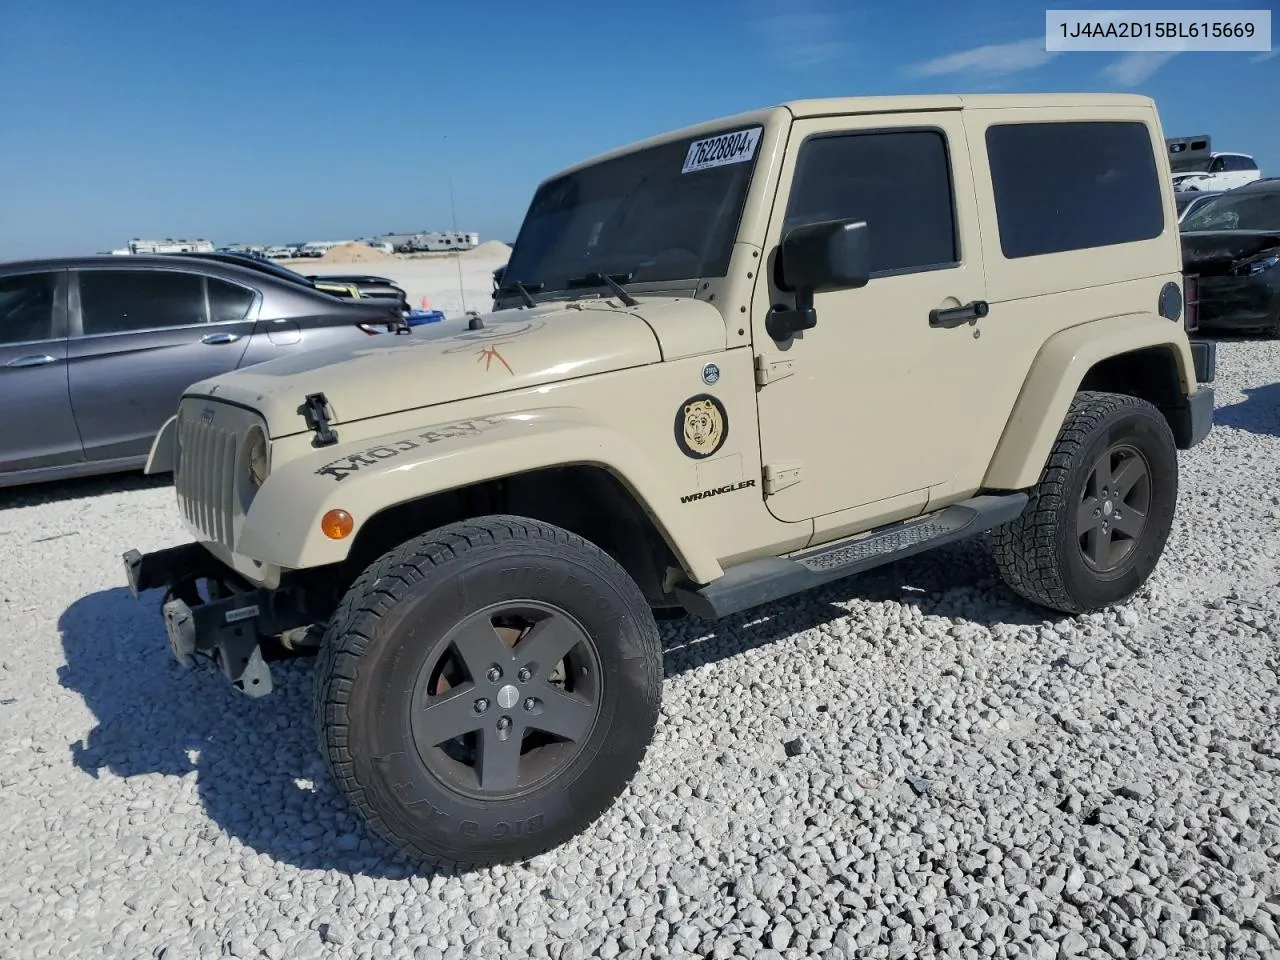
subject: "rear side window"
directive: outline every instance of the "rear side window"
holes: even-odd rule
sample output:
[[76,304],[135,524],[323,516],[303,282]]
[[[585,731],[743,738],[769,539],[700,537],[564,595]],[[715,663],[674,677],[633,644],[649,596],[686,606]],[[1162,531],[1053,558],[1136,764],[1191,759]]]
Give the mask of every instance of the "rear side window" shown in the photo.
[[1159,176],[1147,126],[1139,122],[1070,122],[1005,123],[988,128],[986,135],[1002,253],[1011,259],[1144,241],[1159,236],[1164,228],[1164,210]]
[[211,321],[215,323],[240,321],[245,318],[255,298],[255,291],[217,278],[209,277],[207,281]]
[[80,273],[80,299],[83,333],[87,335],[138,331],[207,323],[202,275],[162,270],[92,270]]
[[946,139],[936,130],[914,130],[822,136],[807,141],[800,150],[783,232],[798,226],[834,219],[860,219],[868,223],[872,271],[876,273],[901,272],[955,263],[958,259],[951,176]]
[[50,339],[53,335],[53,321],[56,285],[56,275],[52,273],[31,273],[0,278],[0,344],[10,344]]

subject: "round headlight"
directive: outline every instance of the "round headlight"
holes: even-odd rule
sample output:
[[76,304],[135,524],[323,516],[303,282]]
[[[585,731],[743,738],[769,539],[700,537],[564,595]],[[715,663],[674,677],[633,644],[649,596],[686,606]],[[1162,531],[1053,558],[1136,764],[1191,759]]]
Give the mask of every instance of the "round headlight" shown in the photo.
[[267,478],[269,471],[269,457],[267,439],[265,433],[261,427],[255,425],[250,428],[245,440],[245,467],[250,487],[255,492],[260,488]]

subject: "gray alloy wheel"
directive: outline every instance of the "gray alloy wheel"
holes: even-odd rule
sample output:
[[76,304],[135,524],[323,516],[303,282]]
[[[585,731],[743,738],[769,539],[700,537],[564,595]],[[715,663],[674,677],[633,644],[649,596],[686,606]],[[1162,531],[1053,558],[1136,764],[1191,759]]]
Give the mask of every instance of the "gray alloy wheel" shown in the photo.
[[1125,562],[1144,532],[1150,507],[1152,486],[1150,467],[1144,455],[1134,446],[1124,443],[1110,445],[1093,463],[1078,507],[1076,528],[1082,559],[1092,569],[1100,573],[1108,573],[1117,569]]
[[599,711],[600,660],[593,641],[574,617],[549,603],[496,603],[467,617],[442,637],[423,665],[415,684],[412,738],[423,764],[454,791],[478,799],[507,799],[534,791],[571,765],[594,728]]

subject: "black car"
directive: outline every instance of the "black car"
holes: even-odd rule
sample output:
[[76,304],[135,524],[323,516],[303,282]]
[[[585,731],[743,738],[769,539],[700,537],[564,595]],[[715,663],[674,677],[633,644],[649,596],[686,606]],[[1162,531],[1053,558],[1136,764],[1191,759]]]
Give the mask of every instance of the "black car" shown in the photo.
[[0,407],[9,415],[0,436],[0,487],[77,476],[142,468],[158,429],[176,411],[182,391],[190,384],[228,371],[330,345],[355,342],[406,327],[397,306],[384,300],[341,300],[267,272],[208,258],[165,255],[104,256],[0,263]]
[[1201,330],[1218,329],[1261,331],[1280,338],[1280,180],[1259,181],[1224,192],[1193,209],[1180,224],[1185,274],[1195,277],[1198,298],[1197,321]]
[[1222,193],[1224,191],[1210,191],[1192,190],[1175,192],[1175,201],[1178,214],[1179,222],[1191,213],[1197,206]]
[[[397,285],[389,278],[364,274],[346,274],[304,275],[267,259],[250,254],[221,251],[180,254],[180,256],[193,257],[244,266],[250,269],[259,270],[288,281],[317,288],[317,284],[338,284],[354,286],[359,294],[359,299],[398,300],[402,312],[407,314],[410,309],[406,291]],[[343,290],[321,285],[322,292],[343,299],[351,299]]]

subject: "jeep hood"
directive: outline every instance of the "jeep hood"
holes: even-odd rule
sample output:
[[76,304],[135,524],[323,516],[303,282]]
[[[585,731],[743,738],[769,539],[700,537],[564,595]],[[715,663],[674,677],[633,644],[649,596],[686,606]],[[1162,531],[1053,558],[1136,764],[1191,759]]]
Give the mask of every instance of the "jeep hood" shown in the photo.
[[723,350],[726,340],[723,318],[711,304],[691,299],[655,298],[626,311],[603,299],[543,304],[531,309],[509,309],[481,316],[482,327],[443,337],[428,328],[404,335],[382,334],[354,344],[313,350],[251,366],[193,384],[185,394],[213,398],[256,409],[265,419],[272,438],[299,433],[308,429],[299,410],[308,395],[323,393],[328,403],[329,423],[336,425],[446,403],[621,370],[682,356]]
[[1194,231],[1181,234],[1184,271],[1204,276],[1227,275],[1232,264],[1245,260],[1272,248],[1280,247],[1280,231]]

